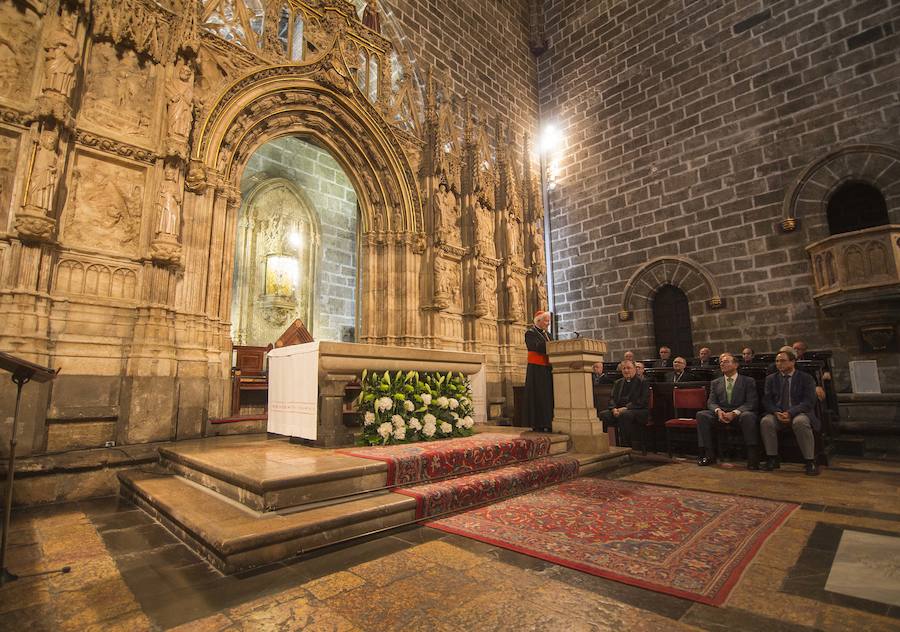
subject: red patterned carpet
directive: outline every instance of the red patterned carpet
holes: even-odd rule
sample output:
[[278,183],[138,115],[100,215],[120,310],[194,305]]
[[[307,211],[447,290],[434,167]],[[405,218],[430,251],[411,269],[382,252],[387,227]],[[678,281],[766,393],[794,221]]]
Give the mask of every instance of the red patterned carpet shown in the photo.
[[711,605],[721,605],[758,549],[797,506],[788,503],[591,478],[581,478],[425,524],[428,526],[487,542],[595,575]]
[[417,498],[417,518],[426,518],[460,510],[509,497],[574,478],[578,475],[579,464],[577,459],[566,456],[552,456],[515,464],[496,469],[409,488],[396,488],[394,492]]
[[480,433],[470,437],[388,446],[355,448],[336,451],[342,454],[383,461],[388,464],[387,485],[410,484],[480,471],[546,456],[549,452],[550,438],[545,436],[522,437],[518,435],[495,433]]

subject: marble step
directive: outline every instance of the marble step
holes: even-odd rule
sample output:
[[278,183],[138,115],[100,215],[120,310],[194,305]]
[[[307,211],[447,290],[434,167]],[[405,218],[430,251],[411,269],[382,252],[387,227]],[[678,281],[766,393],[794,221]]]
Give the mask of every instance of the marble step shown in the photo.
[[612,446],[608,453],[600,454],[587,454],[571,452],[567,455],[576,458],[579,462],[579,476],[582,476],[604,471],[615,469],[629,463],[631,459],[632,448]]
[[[289,443],[286,439],[266,439],[265,434],[252,437],[234,437],[182,442],[159,449],[160,464],[175,473],[257,511],[271,511],[351,496],[384,489],[387,484],[387,463]],[[569,436],[551,433],[549,455],[563,454],[569,449]],[[526,434],[524,430],[505,434]]]
[[294,557],[312,550],[383,530],[410,523],[415,520],[416,499],[385,491],[375,492],[348,501],[316,504],[299,511],[259,512],[157,466],[155,470],[133,470],[119,474],[122,495],[131,500],[170,530],[187,545],[224,573],[232,573]]

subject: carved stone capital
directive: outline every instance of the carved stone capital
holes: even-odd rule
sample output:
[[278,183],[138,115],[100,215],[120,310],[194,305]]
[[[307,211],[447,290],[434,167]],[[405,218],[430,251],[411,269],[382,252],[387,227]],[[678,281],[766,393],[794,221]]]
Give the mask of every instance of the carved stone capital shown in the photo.
[[182,247],[173,236],[163,234],[158,236],[150,245],[150,254],[153,261],[164,266],[172,266],[176,267],[180,265],[182,253]]
[[41,96],[37,97],[33,111],[33,117],[37,119],[49,119],[57,121],[65,127],[69,128],[73,127],[72,112],[68,97],[55,91],[45,90]]
[[56,220],[45,216],[44,210],[32,205],[27,205],[23,209],[15,218],[15,229],[18,234],[19,238],[26,242],[50,242],[56,227]]

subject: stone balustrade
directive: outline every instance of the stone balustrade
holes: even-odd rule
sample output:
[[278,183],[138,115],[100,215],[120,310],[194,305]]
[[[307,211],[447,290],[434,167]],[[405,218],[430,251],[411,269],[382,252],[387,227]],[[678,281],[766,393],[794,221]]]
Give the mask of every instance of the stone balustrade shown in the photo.
[[893,224],[874,227],[852,232],[834,235],[805,247],[810,257],[814,279],[815,299],[826,312],[883,299],[887,295],[900,295],[900,225]]

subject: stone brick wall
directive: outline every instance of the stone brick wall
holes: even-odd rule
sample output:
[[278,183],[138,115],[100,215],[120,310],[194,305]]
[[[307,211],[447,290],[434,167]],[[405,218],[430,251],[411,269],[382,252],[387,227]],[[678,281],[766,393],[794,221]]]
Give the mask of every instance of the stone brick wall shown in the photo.
[[509,116],[511,129],[521,138],[524,133],[534,134],[537,127],[537,64],[528,47],[529,21],[528,1],[524,0],[493,0],[487,1],[453,0],[437,3],[432,0],[392,0],[378,3],[400,33],[400,44],[408,51],[417,67],[420,81],[426,81],[425,69],[430,66],[450,80],[449,87],[458,98],[466,94],[485,117]]
[[327,151],[296,138],[287,137],[263,145],[251,158],[243,176],[243,182],[257,184],[268,178],[285,178],[298,186],[307,196],[320,221],[321,258],[318,265],[312,334],[316,340],[342,340],[342,334],[347,328],[355,326],[356,310],[357,245],[357,198],[353,187],[341,167]]
[[[900,390],[897,354],[861,354],[857,330],[840,319],[826,317],[813,301],[812,278],[806,245],[823,237],[825,190],[793,233],[780,230],[783,205],[800,173],[817,160],[853,144],[875,144],[900,149],[900,1],[851,2],[814,0],[767,2],[656,0],[577,2],[550,0],[543,4],[549,49],[539,60],[539,89],[542,117],[558,123],[567,139],[560,153],[559,187],[550,195],[556,309],[564,326],[607,340],[613,359],[629,348],[651,357],[655,343],[651,313],[652,289],[666,281],[685,277],[674,264],[652,266],[654,270],[670,268],[672,277],[640,272],[651,260],[667,256],[697,279],[706,271],[711,279],[683,286],[691,305],[695,345],[708,344],[716,352],[749,344],[758,350],[771,349],[801,337],[813,347],[835,349],[839,389],[847,385],[846,362],[850,359],[878,359],[885,390]],[[896,189],[884,190],[893,223],[900,221],[900,198]],[[620,321],[624,293],[631,287],[630,320]],[[716,287],[725,303],[713,310],[708,301]]]

